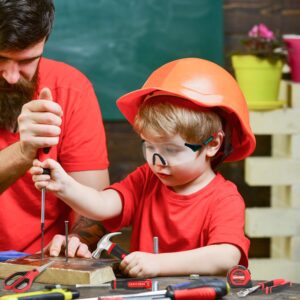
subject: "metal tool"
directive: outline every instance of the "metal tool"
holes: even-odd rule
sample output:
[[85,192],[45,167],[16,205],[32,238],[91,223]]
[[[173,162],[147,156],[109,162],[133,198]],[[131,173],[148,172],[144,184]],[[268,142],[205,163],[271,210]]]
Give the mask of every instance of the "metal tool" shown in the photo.
[[107,283],[97,284],[76,284],[75,286],[76,288],[93,287],[101,287],[99,288],[107,287],[115,290],[116,289],[136,290],[137,289],[151,289],[152,287],[152,280],[150,279],[133,278],[129,279],[118,279],[111,281]]
[[[46,188],[42,188],[41,193],[41,259],[44,259],[44,240],[45,222],[45,206],[46,192]],[[47,148],[43,148],[42,151],[39,152],[39,156],[38,154],[40,160],[43,160],[43,157],[41,157],[45,154],[48,154],[50,150],[50,147],[45,147]],[[50,169],[43,169],[43,173],[41,174],[45,174],[49,175],[51,174]]]
[[66,259],[67,260],[65,260],[67,264],[68,262],[68,225],[69,221],[65,221],[65,245],[66,243],[65,248],[66,254],[65,252]]
[[244,297],[258,290],[263,290],[265,294],[270,294],[276,291],[280,291],[285,288],[291,286],[291,282],[287,281],[283,279],[276,279],[269,281],[261,282],[254,286],[250,288],[244,289],[237,292],[237,296],[240,297]]
[[227,281],[229,284],[231,288],[241,288],[241,287],[245,288],[252,287],[251,274],[249,270],[245,267],[241,265],[236,265],[228,271],[227,276]]
[[14,273],[6,278],[5,278],[3,282],[5,290],[12,290],[15,292],[24,292],[28,290],[29,290],[32,285],[32,284],[36,278],[37,277],[50,266],[54,263],[54,261],[50,261],[50,262],[43,265],[34,269],[29,271],[19,272]]
[[92,254],[92,256],[95,260],[96,259],[100,258],[100,256],[103,250],[106,250],[108,254],[111,254],[119,258],[119,259],[123,259],[129,253],[123,249],[118,245],[116,243],[112,243],[110,240],[111,237],[121,234],[121,232],[113,232],[115,233],[110,233],[103,236],[97,244],[97,248],[95,250]]
[[153,237],[153,252],[154,254],[158,254],[159,252],[159,241],[157,236]]

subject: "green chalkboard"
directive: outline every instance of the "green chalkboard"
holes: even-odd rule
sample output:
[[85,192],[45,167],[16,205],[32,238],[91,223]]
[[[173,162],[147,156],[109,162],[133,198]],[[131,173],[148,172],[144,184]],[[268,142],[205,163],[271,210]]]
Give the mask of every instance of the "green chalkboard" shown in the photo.
[[71,64],[83,72],[92,82],[95,88],[105,120],[116,120],[123,119],[115,104],[118,97],[141,86],[149,74],[157,67],[171,60],[184,57],[199,57],[208,59],[220,64],[223,64],[223,16],[221,0],[55,0],[56,16],[53,32],[46,46],[45,56]]

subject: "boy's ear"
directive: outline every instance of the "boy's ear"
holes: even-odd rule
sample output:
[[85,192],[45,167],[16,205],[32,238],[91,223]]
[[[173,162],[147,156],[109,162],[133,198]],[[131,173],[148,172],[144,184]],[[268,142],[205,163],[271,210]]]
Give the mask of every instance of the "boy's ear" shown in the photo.
[[219,150],[223,142],[224,136],[223,132],[219,131],[221,132],[218,132],[216,137],[206,146],[207,148],[206,153],[207,157],[211,158],[214,157]]

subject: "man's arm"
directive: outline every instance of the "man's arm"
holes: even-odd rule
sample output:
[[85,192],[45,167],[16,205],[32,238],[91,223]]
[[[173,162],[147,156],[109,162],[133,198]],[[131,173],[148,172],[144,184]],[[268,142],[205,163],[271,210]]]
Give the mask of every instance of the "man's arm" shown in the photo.
[[28,169],[32,166],[32,162],[35,157],[35,153],[31,156],[26,156],[22,151],[21,147],[20,142],[17,142],[0,151],[0,194],[2,193],[11,185],[18,179],[25,174]]

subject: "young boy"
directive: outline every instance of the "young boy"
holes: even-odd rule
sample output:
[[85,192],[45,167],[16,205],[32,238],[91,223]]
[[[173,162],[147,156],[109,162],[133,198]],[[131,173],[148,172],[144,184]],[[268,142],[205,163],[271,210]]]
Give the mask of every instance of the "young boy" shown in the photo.
[[[132,225],[131,253],[122,260],[120,267],[124,274],[133,277],[150,277],[172,275],[185,275],[193,273],[212,275],[222,273],[238,263],[247,266],[247,256],[250,242],[244,235],[244,202],[235,185],[213,170],[220,161],[234,161],[242,159],[251,154],[255,147],[255,139],[249,124],[247,106],[238,85],[229,73],[214,63],[196,58],[184,58],[165,64],[152,73],[141,89],[122,96],[116,104],[141,137],[144,156],[147,163],[130,174],[122,181],[101,192],[82,185],[67,175],[58,163],[49,159],[42,162],[35,160],[31,171],[35,185],[39,189],[45,187],[79,213],[89,218],[102,221],[109,231],[116,231],[125,226]],[[153,254],[153,236],[159,237],[159,254]],[[51,175],[42,175],[42,168],[51,168]],[[120,151],[125,151],[127,145],[120,145]]]

